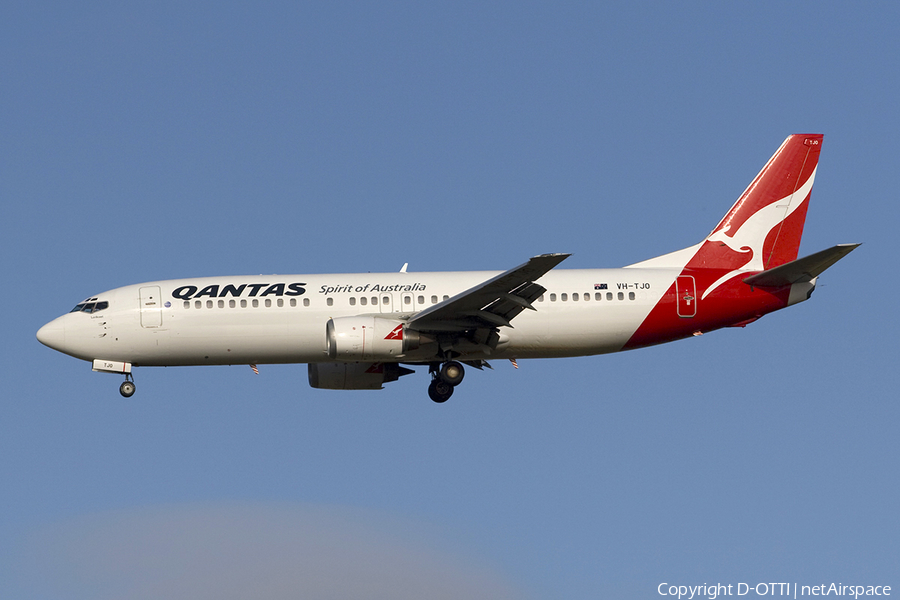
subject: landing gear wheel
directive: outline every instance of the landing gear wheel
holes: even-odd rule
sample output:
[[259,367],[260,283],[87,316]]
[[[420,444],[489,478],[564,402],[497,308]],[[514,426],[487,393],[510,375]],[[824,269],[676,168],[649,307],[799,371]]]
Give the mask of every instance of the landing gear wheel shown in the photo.
[[128,398],[132,396],[135,392],[136,388],[135,384],[131,381],[125,381],[120,385],[119,392],[123,397]]
[[428,390],[429,397],[436,403],[442,403],[447,401],[453,393],[454,387],[440,379],[436,378],[430,383]]
[[447,361],[441,368],[439,376],[440,379],[451,386],[455,386],[462,382],[465,374],[463,365],[455,361]]

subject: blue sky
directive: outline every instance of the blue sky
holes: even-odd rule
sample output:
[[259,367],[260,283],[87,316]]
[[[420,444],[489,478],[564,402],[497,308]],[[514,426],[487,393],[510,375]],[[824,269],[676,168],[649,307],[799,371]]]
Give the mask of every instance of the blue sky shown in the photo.
[[[0,173],[2,276],[7,305],[0,408],[0,598],[654,598],[659,584],[790,582],[900,586],[897,326],[891,240],[897,236],[899,9],[892,4],[792,3],[325,3],[157,3],[143,4],[6,3],[0,11]],[[396,271],[507,269],[540,252],[572,252],[565,267],[617,267],[690,245],[705,237],[788,133],[821,132],[826,135],[801,254],[839,243],[866,243],[823,276],[812,300],[742,328],[640,351],[593,358],[496,364],[494,372],[472,373],[445,406],[428,401],[425,374],[408,377],[377,393],[310,390],[304,366],[183,368],[137,370],[138,395],[120,399],[117,380],[38,344],[34,332],[85,297],[122,285],[158,279],[234,274]]]

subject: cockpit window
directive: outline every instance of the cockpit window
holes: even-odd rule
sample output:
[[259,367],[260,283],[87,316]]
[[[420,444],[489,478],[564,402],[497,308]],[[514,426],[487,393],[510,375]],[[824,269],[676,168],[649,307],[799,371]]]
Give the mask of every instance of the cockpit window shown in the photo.
[[[78,312],[95,313],[108,308],[109,304],[106,300],[99,302],[86,302],[80,303],[73,308],[70,312]],[[95,298],[91,300],[96,300]]]

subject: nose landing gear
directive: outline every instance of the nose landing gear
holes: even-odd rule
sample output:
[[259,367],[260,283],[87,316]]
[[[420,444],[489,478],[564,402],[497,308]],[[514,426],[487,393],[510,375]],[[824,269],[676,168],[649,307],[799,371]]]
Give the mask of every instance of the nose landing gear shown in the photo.
[[130,397],[134,394],[136,390],[136,386],[133,381],[131,375],[126,373],[126,380],[120,386],[119,391],[122,396],[126,398]]
[[463,380],[465,372],[462,364],[455,361],[447,361],[439,369],[436,363],[431,366],[432,381],[429,386],[428,391],[429,396],[435,403],[442,403],[447,401],[453,393],[455,387]]

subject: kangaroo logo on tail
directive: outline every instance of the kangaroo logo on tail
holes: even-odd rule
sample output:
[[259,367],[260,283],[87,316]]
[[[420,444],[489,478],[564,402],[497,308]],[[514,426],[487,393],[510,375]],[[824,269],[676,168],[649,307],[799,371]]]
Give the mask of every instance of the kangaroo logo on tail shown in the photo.
[[763,262],[763,244],[774,229],[781,224],[802,205],[806,202],[811,192],[817,170],[815,169],[804,184],[792,194],[762,208],[751,216],[732,234],[730,223],[710,234],[706,241],[723,243],[734,252],[749,253],[746,264],[728,273],[708,287],[701,299],[705,298],[708,294],[735,275],[742,271],[761,271],[768,267]]
[[739,273],[750,271],[762,271],[797,259],[808,203],[814,181],[823,135],[790,135],[767,163],[727,214],[700,246],[688,262],[686,268],[722,269],[725,273],[702,292],[701,300]]

